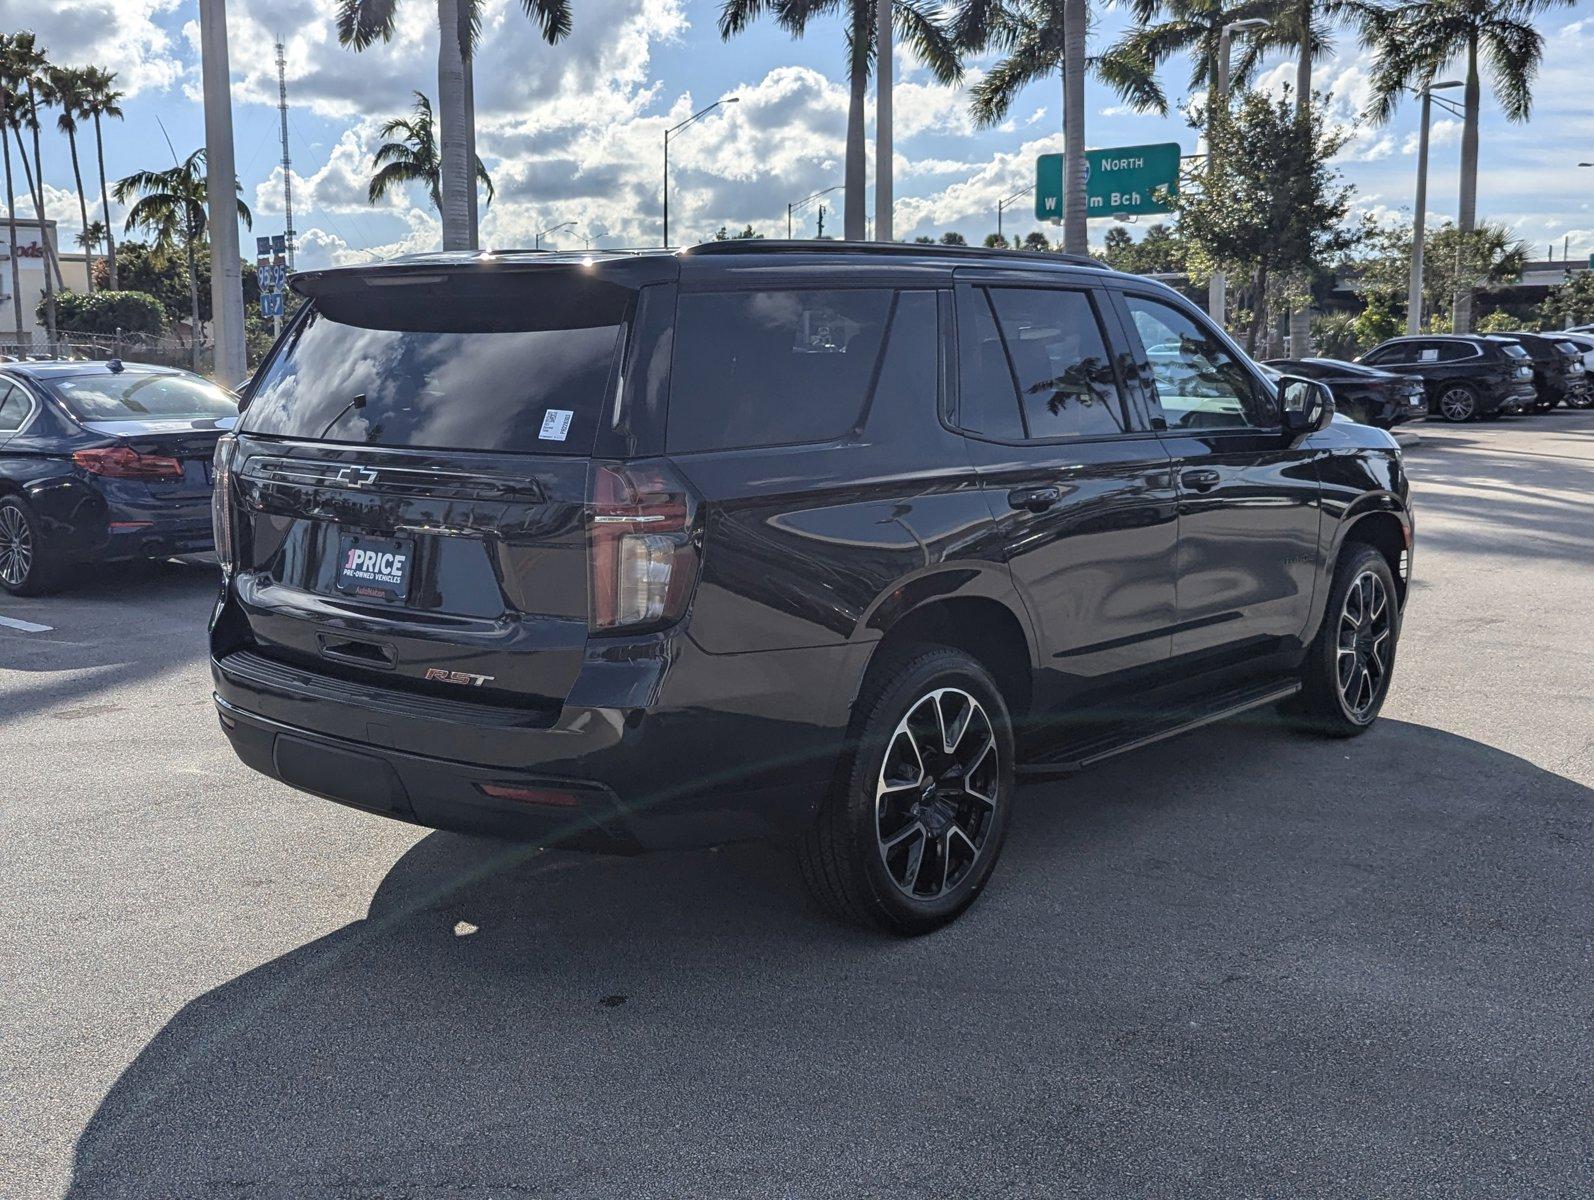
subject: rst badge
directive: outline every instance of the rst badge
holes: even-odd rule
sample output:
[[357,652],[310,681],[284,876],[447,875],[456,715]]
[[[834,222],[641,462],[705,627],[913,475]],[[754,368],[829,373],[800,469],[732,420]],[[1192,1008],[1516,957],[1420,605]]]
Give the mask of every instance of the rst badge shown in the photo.
[[494,676],[482,675],[429,666],[425,671],[424,678],[429,681],[443,682],[465,686],[479,687],[495,678]]
[[408,540],[372,537],[346,533],[340,538],[339,560],[336,567],[335,586],[340,592],[361,597],[403,601],[407,597],[414,553],[414,543]]

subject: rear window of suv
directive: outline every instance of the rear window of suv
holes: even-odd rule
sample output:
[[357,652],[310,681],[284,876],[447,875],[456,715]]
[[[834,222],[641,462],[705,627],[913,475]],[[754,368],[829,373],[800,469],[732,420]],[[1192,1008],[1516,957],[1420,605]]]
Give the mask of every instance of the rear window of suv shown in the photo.
[[315,298],[307,317],[297,323],[254,390],[240,424],[245,432],[321,441],[434,449],[492,450],[590,455],[622,339],[629,292],[613,285],[579,281],[552,270],[543,279],[524,274],[458,282],[445,276],[376,286],[356,277]]

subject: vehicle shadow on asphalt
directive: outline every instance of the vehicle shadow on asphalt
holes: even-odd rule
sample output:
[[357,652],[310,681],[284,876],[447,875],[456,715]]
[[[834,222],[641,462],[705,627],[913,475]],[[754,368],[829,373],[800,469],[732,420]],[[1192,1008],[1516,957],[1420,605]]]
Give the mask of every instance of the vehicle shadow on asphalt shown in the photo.
[[[206,653],[206,619],[220,579],[214,562],[190,560],[166,561],[100,565],[77,586],[53,595],[23,600],[5,596],[0,614],[51,627],[45,632],[16,632],[0,627],[0,669],[38,676],[43,682],[19,681],[0,691],[0,726],[51,708],[71,709],[77,700],[103,700],[107,694],[203,659]],[[163,637],[151,634],[158,627]]]
[[1226,724],[1021,794],[1006,855],[985,898],[953,927],[913,941],[839,928],[806,902],[784,848],[761,845],[623,859],[538,851],[446,834],[428,835],[392,867],[362,920],[232,980],[179,1010],[113,1086],[77,1143],[71,1196],[913,1195],[1036,1194],[1222,1195],[1489,1192],[1559,1195],[1576,1167],[1590,1080],[1576,1069],[1585,1013],[1592,790],[1479,742],[1389,719],[1353,744],[1304,738],[1261,720]]

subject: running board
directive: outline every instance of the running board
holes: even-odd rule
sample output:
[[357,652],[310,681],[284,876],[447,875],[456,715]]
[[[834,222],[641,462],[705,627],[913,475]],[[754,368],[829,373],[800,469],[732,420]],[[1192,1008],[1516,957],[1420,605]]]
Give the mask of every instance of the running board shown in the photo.
[[1027,757],[1016,766],[1016,774],[1022,781],[1060,777],[1122,753],[1150,745],[1288,698],[1299,692],[1302,686],[1297,682],[1271,684],[1234,689],[1220,693],[1199,710],[1186,709],[1163,713],[1148,726],[1145,721],[1124,721],[1052,744]]

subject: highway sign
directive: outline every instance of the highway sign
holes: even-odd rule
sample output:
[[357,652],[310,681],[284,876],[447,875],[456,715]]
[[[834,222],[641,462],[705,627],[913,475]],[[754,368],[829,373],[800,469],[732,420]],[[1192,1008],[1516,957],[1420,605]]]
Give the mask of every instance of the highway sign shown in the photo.
[[[1174,211],[1163,194],[1176,195],[1181,151],[1177,142],[1090,150],[1085,151],[1087,216],[1097,218],[1159,214]],[[1039,220],[1061,221],[1063,213],[1063,154],[1050,154],[1038,156],[1034,213]]]
[[279,292],[263,292],[260,297],[261,316],[267,318],[281,318],[285,312],[285,293]]

